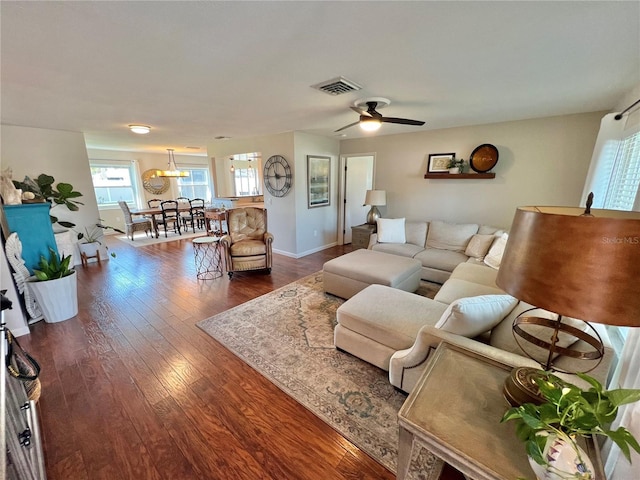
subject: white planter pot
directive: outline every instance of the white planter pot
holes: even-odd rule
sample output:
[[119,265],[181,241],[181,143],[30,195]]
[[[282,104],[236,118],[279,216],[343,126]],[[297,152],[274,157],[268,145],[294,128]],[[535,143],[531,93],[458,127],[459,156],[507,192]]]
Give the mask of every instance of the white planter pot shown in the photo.
[[450,174],[459,174],[460,172],[460,168],[458,167],[453,167],[448,169]]
[[595,470],[592,463],[584,450],[570,440],[554,435],[549,435],[543,451],[543,457],[547,460],[547,465],[541,465],[536,462],[529,456],[529,462],[531,467],[539,480],[591,480],[595,479]]
[[35,281],[34,275],[28,279],[27,285],[41,310],[47,323],[54,323],[69,319],[77,315],[78,311],[77,288],[77,274],[74,270],[74,273],[63,278],[46,281]]
[[80,252],[84,254],[87,258],[90,258],[95,257],[99,249],[100,244],[96,242],[92,242],[94,243],[78,243],[78,245]]

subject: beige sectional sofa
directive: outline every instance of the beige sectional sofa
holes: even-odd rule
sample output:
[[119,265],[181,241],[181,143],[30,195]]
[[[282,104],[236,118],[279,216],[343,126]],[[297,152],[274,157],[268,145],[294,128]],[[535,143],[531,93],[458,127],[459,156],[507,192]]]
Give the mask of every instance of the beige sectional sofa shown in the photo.
[[495,239],[499,237],[505,232],[501,228],[471,223],[467,224],[456,224],[436,220],[432,221],[407,221],[403,218],[397,219],[378,219],[377,232],[371,235],[368,248],[372,250],[417,259],[422,263],[421,279],[442,284],[447,280],[455,267],[461,263],[471,261],[481,261]]
[[[403,391],[410,392],[425,368],[426,361],[441,341],[446,341],[514,366],[537,366],[541,364],[525,356],[512,334],[512,323],[516,316],[533,307],[506,294],[495,284],[497,270],[479,261],[458,263],[433,300],[425,297],[381,285],[370,285],[339,307],[334,335],[335,346],[389,372],[389,381]],[[607,333],[602,326],[593,325],[600,335],[605,346],[605,357],[591,374],[601,380],[606,379],[614,355]],[[594,366],[568,357],[557,357],[555,364],[570,371],[583,371]],[[562,346],[573,345],[582,349],[588,349],[586,343],[564,335],[561,339]],[[546,353],[538,347],[527,347],[529,352],[542,362]],[[554,314],[538,309],[530,315],[555,318]],[[583,328],[584,322],[569,319],[576,327]]]

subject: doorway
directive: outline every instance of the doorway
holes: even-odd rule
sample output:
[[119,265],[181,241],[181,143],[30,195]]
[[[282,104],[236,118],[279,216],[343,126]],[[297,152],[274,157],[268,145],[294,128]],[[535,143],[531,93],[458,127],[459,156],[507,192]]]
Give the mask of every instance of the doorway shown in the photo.
[[356,154],[341,156],[340,167],[340,192],[339,205],[343,208],[339,208],[338,244],[348,244],[352,242],[351,227],[365,223],[367,213],[370,207],[363,205],[367,190],[373,189],[374,181],[375,154]]

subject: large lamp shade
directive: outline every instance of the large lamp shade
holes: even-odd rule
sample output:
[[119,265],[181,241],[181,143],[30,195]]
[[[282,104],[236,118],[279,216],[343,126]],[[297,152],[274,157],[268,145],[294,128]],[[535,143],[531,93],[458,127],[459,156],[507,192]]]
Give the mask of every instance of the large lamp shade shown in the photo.
[[640,326],[640,212],[633,212],[593,209],[586,215],[583,209],[567,207],[522,207],[517,209],[496,280],[497,285],[514,297],[536,306],[561,315],[598,323],[622,326]]

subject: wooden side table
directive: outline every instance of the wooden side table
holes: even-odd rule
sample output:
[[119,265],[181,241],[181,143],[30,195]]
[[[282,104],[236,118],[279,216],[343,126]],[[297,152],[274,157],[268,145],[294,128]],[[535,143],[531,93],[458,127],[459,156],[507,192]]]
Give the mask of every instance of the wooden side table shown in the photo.
[[[510,406],[502,394],[502,385],[513,367],[453,345],[443,342],[432,355],[422,376],[398,413],[399,429],[399,438],[397,480],[404,480],[408,470],[413,444],[417,438],[433,453],[471,479],[482,480],[513,480],[520,477],[536,478],[528,462],[524,445],[516,436],[514,422],[500,423],[501,418]],[[592,438],[581,445],[590,457],[596,471],[596,480],[605,480],[600,453]]]
[[369,244],[369,239],[371,234],[376,232],[376,224],[364,224],[360,225],[351,227],[352,231],[352,246],[354,250],[363,248],[366,249]]

